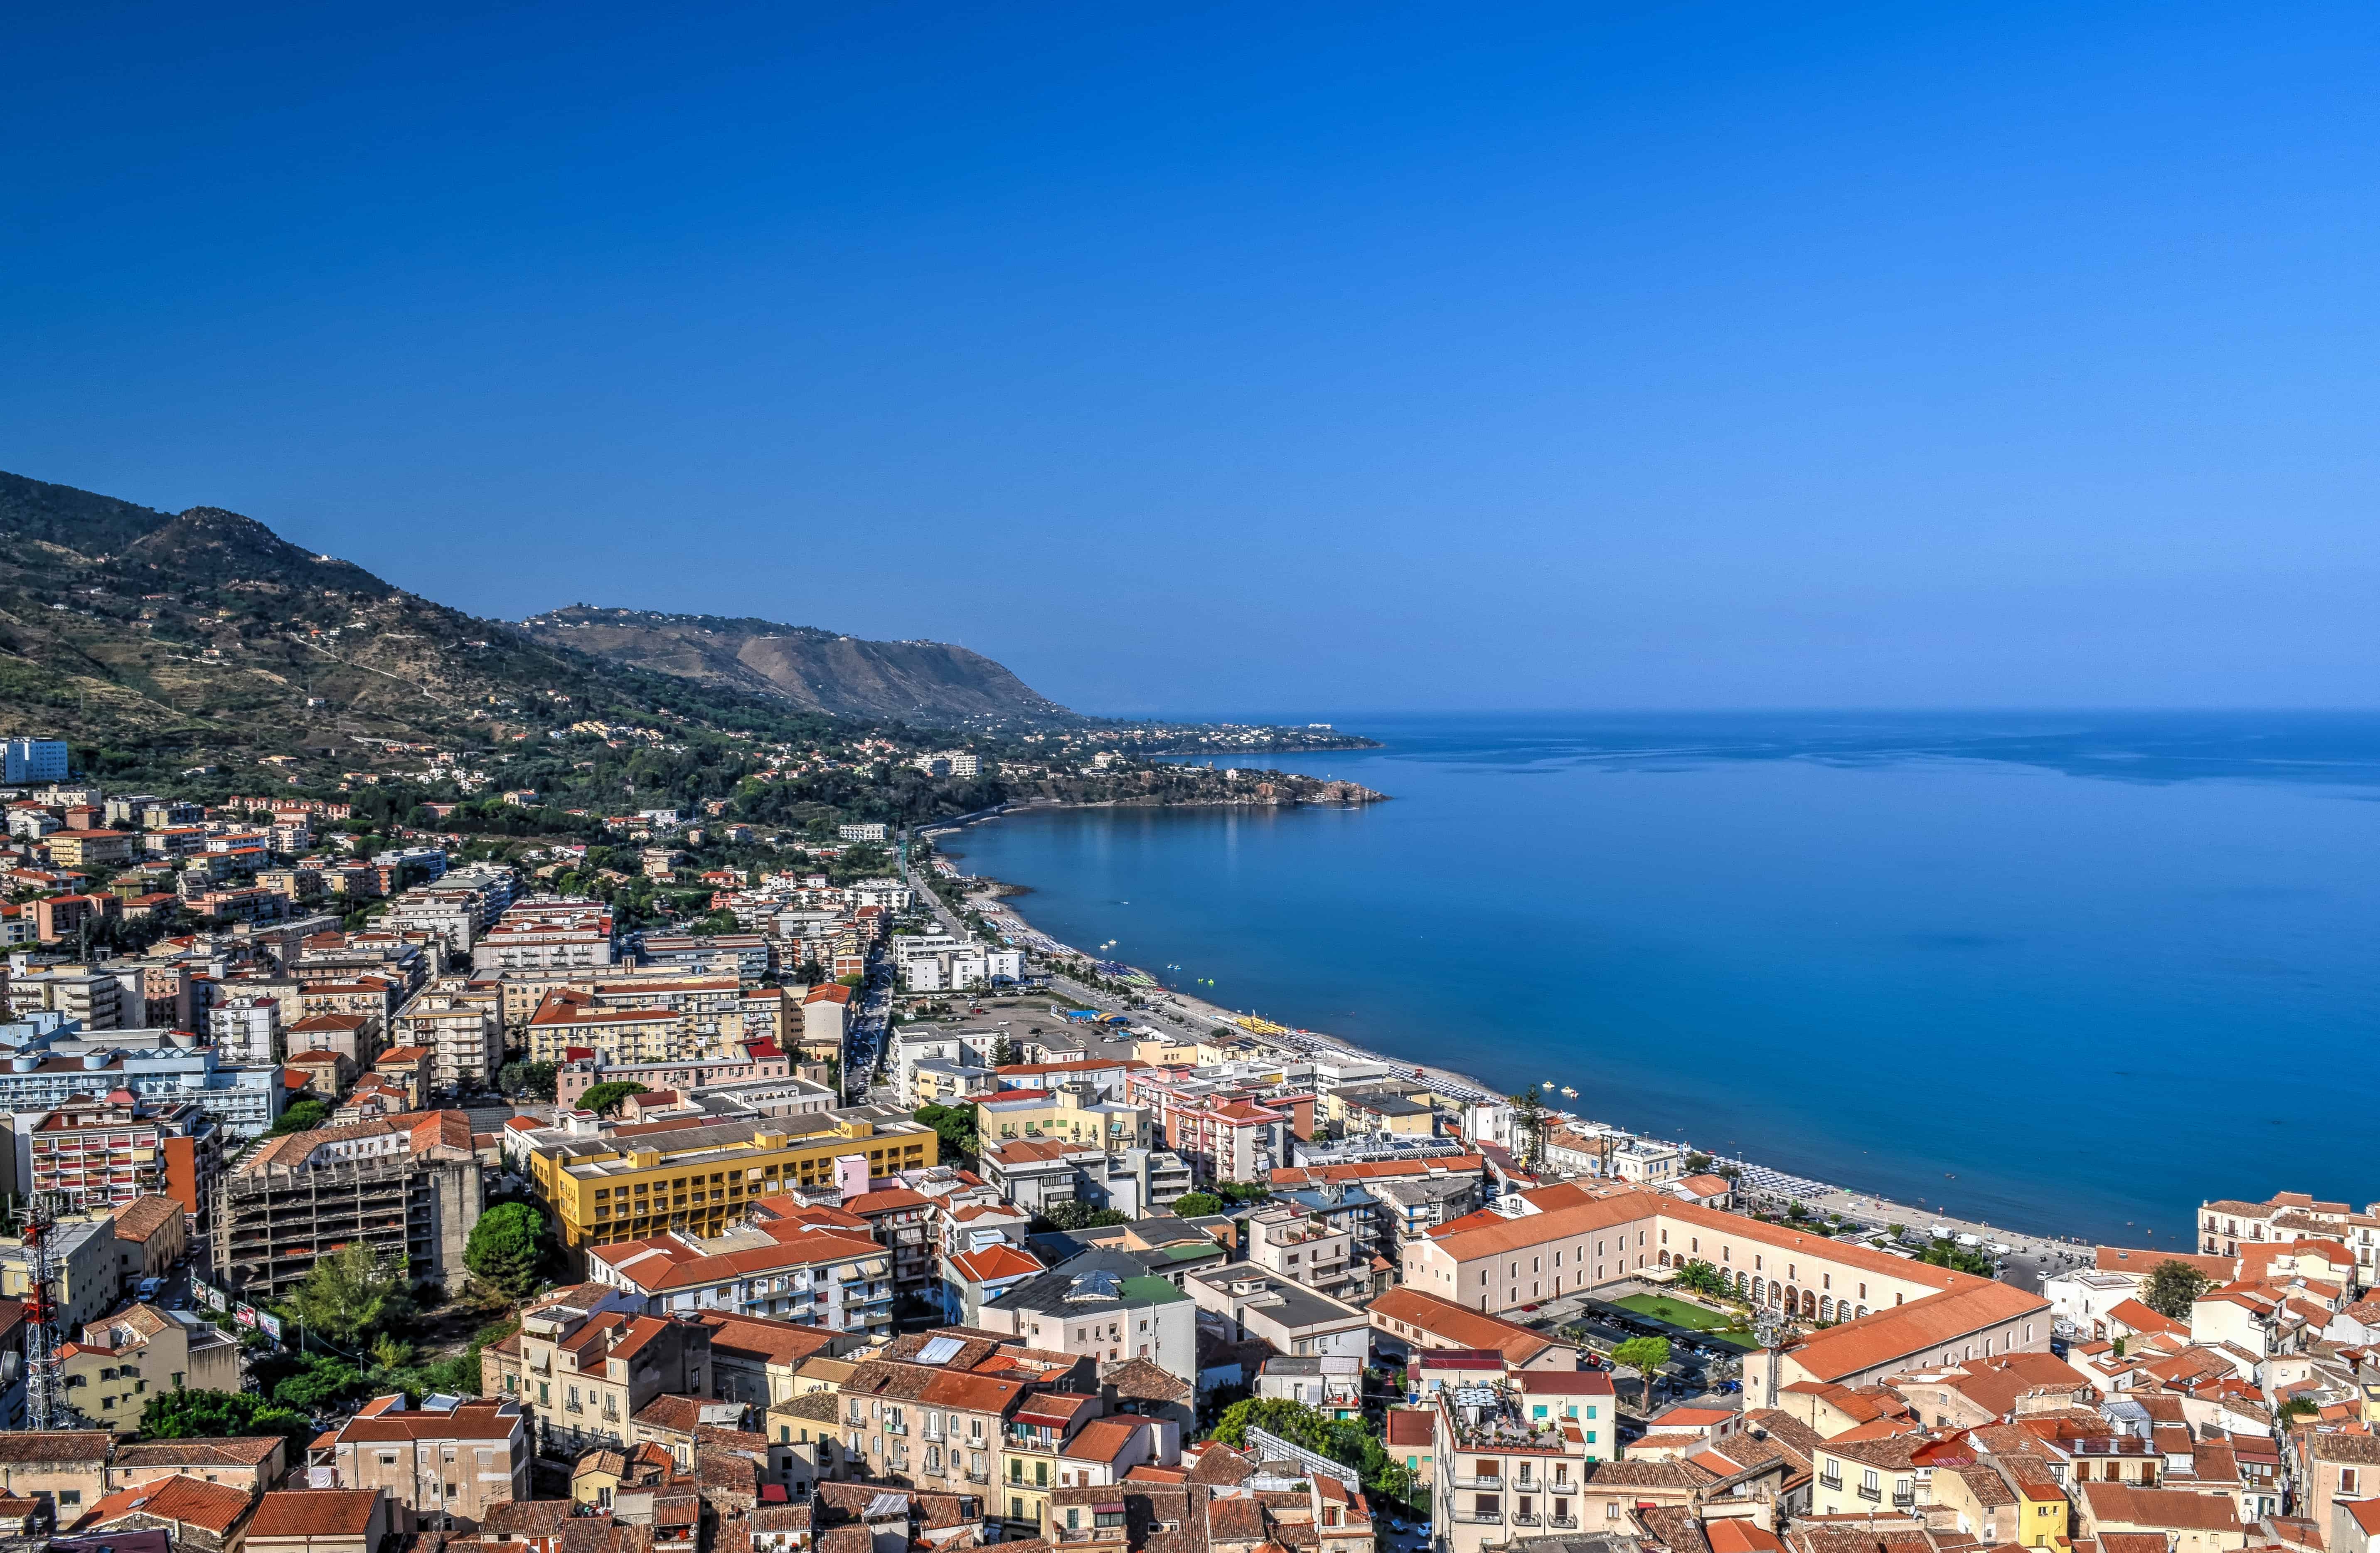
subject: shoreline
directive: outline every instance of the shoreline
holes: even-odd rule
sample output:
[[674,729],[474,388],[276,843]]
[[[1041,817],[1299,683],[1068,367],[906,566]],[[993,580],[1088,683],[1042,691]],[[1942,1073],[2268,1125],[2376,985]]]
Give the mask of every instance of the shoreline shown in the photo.
[[[1737,1195],[1777,1205],[1795,1200],[1815,1210],[1835,1213],[1880,1236],[1893,1223],[1922,1232],[1943,1227],[1952,1237],[1973,1236],[1977,1250],[1998,1244],[2010,1248],[2010,1256],[2034,1261],[2037,1278],[2090,1259],[2095,1240],[2018,1230],[1960,1217],[1704,1149],[1717,1164],[1733,1165],[1742,1170]],[[1340,1036],[1267,1022],[1266,1030],[1252,1029],[1241,1021],[1248,1016],[1169,986],[1142,968],[1131,967],[1185,1016],[1238,1031],[1258,1041],[1304,1057],[1336,1056],[1384,1064],[1405,1077],[1427,1080],[1435,1090],[1451,1097],[1506,1101],[1511,1098],[1474,1076],[1377,1052]],[[1030,894],[1034,887],[958,872],[953,866],[950,874],[966,887],[961,900],[982,915],[987,926],[1043,953],[1062,953],[1098,965],[1102,958],[1043,933],[1006,902],[1012,893]],[[953,832],[1018,809],[1116,807],[1111,804],[1020,804],[936,826]],[[1586,1124],[1641,1137],[1634,1130],[1562,1112]],[[2186,1254],[2194,1247],[2150,1248]],[[1656,1140],[1692,1149],[1682,1140]]]

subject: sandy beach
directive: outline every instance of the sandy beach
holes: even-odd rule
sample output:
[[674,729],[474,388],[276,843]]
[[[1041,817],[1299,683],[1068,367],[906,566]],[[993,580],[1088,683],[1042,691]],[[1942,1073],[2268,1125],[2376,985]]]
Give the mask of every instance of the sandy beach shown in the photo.
[[[1996,1249],[2010,1279],[2037,1287],[2042,1278],[2092,1258],[2093,1245],[2077,1239],[2022,1232],[1903,1203],[1706,1151],[1742,1170],[1737,1190],[1740,1206],[1777,1212],[1796,1201],[1814,1213],[1837,1214],[1864,1229],[1882,1230],[1894,1224],[1922,1234],[1940,1227],[1953,1238],[1971,1237],[1975,1249]],[[1465,1100],[1504,1097],[1474,1076],[1389,1057],[1338,1035],[1274,1027],[1247,1032],[1257,1040],[1306,1056],[1333,1056],[1383,1063],[1401,1075],[1426,1080],[1440,1094]],[[1037,928],[1012,903],[1002,881],[957,874],[969,887],[965,900],[992,929],[1028,949],[1097,961],[1099,955],[1062,943]],[[1225,1025],[1245,1029],[1244,1013],[1158,984],[1137,993],[1159,1014],[1194,1033],[1206,1026]],[[1092,993],[1062,977],[1055,978],[1093,1005],[1113,1006],[1113,997]],[[1561,1111],[1550,1114],[1602,1126]]]

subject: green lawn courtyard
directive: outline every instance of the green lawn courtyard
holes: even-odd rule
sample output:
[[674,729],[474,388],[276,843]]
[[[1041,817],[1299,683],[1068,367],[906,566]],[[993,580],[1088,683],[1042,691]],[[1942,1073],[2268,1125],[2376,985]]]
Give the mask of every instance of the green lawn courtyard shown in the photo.
[[1748,1332],[1730,1333],[1727,1329],[1734,1317],[1694,1302],[1660,1295],[1639,1293],[1609,1302],[1618,1307],[1686,1329],[1701,1332],[1715,1340],[1749,1351],[1758,1345]]

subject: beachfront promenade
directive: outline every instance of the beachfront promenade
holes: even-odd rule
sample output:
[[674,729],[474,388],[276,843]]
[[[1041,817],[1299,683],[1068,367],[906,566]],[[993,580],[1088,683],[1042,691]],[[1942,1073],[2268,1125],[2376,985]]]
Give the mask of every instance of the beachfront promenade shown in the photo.
[[[2004,1246],[2005,1276],[2012,1282],[2037,1289],[2044,1278],[2091,1258],[2091,1245],[2068,1238],[2025,1232],[1900,1203],[1730,1156],[1714,1156],[1740,1172],[1736,1187],[1742,1206],[1779,1213],[1793,1201],[1815,1212],[1840,1215],[1864,1229],[1881,1231],[1895,1223],[1923,1235],[1939,1226],[1953,1237],[1971,1236],[1981,1247]],[[1269,1045],[1309,1058],[1336,1057],[1385,1063],[1401,1076],[1427,1080],[1437,1092],[1457,1101],[1491,1101],[1505,1097],[1469,1076],[1384,1057],[1346,1041],[1310,1031],[1273,1029],[1256,1037]],[[990,929],[1036,952],[1097,959],[1038,930],[995,893],[993,881],[963,879],[968,885],[967,906],[980,913]],[[1193,1030],[1210,1025],[1237,1025],[1242,1014],[1180,990],[1153,986],[1139,993],[1145,1010]],[[1057,977],[1065,994],[1107,1012],[1129,1011],[1122,999]],[[937,915],[950,916],[936,903]]]

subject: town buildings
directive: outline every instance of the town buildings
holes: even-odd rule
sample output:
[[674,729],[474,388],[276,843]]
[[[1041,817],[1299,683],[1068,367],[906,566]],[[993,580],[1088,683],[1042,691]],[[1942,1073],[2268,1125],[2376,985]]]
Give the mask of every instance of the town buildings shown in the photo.
[[529,1498],[531,1453],[527,1413],[511,1397],[431,1400],[411,1408],[401,1392],[370,1402],[335,1430],[317,1439],[308,1452],[310,1482],[318,1488],[375,1490],[411,1511],[413,1523],[427,1530],[475,1531],[494,1506]]
[[129,1090],[115,1090],[97,1098],[74,1100],[45,1114],[19,1113],[12,1136],[16,1144],[15,1177],[23,1191],[58,1193],[73,1212],[112,1208],[151,1195],[169,1196],[195,1217],[203,1210],[221,1162],[221,1127],[194,1102],[142,1102]]

